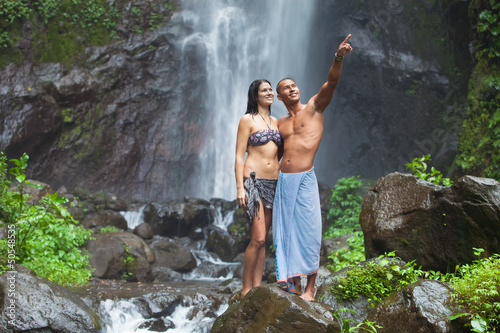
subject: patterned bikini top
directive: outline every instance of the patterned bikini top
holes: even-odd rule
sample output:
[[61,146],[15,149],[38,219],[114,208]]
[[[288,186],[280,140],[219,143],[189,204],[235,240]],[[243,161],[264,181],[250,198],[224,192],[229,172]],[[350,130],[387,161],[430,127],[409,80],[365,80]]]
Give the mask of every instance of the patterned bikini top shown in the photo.
[[282,139],[279,131],[277,130],[269,129],[267,130],[262,130],[254,133],[249,137],[247,145],[250,146],[256,146],[263,145],[269,142],[269,141],[273,141],[275,143],[279,146],[282,142]]

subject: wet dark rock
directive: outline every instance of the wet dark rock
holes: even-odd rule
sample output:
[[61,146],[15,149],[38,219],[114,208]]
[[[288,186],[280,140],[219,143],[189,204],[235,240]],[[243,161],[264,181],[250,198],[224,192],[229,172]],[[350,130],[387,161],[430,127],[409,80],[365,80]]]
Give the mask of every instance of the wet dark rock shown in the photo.
[[119,212],[111,210],[103,210],[105,211],[100,211],[86,215],[81,221],[82,224],[85,228],[90,229],[98,230],[104,227],[108,227],[113,226],[122,230],[127,230],[128,227],[126,219]]
[[[59,332],[63,333],[86,332],[98,332],[101,328],[101,320],[93,310],[80,298],[68,290],[46,279],[22,272],[6,273],[0,276],[0,285],[2,292],[0,296],[0,325],[5,333],[34,331],[41,332]],[[8,307],[14,305],[15,320],[8,316],[12,313]],[[15,289],[15,298],[9,297],[10,289]],[[11,288],[11,281],[15,281],[15,287]]]
[[154,280],[151,270],[151,264],[155,262],[155,255],[151,248],[140,237],[128,232],[114,232],[112,233],[104,233],[95,235],[93,240],[88,241],[86,248],[90,255],[90,265],[94,269],[93,276],[98,278],[109,279],[119,279],[126,278],[130,281],[139,281],[146,282]]
[[[35,185],[36,185],[36,187],[30,186],[25,186],[23,187],[23,191],[24,193],[29,195],[30,197],[28,201],[29,204],[37,204],[40,199],[41,199],[48,194],[53,194],[54,192],[50,185],[36,180],[28,180],[30,184]],[[14,188],[10,188],[10,190],[17,191],[17,187],[12,187]]]
[[133,233],[144,239],[152,239],[154,235],[152,229],[150,225],[146,223],[141,223],[141,224],[134,228]]
[[185,237],[189,236],[193,233],[197,233],[199,229],[207,228],[213,221],[214,215],[209,202],[200,200],[193,202],[187,202],[171,201],[165,204],[151,203],[146,206],[144,212],[144,221],[150,225],[154,234],[166,237]]
[[149,331],[158,332],[165,332],[171,329],[175,328],[175,324],[171,321],[165,318],[159,318],[157,319],[152,319],[147,321],[143,323],[138,326],[138,329],[144,329]]
[[211,204],[215,209],[220,209],[220,214],[221,212],[222,217],[224,217],[228,214],[232,213],[239,208],[239,207],[236,200],[230,201],[218,198],[213,198],[209,200]]
[[163,267],[155,266],[157,267],[153,267],[152,272],[154,279],[154,281],[162,282],[177,281],[182,281],[182,274],[168,267]]
[[162,237],[155,236],[150,245],[155,254],[156,260],[154,267],[167,267],[179,272],[188,272],[195,268],[197,265],[196,259],[188,248],[171,239]]
[[216,278],[227,277],[234,269],[234,264],[218,263],[213,263],[209,261],[204,261],[196,267],[196,273],[202,276],[207,277]]
[[306,333],[315,332],[341,332],[340,325],[336,322],[329,309],[320,303],[310,302],[306,302],[299,297],[286,292],[273,285],[267,285],[253,289],[239,301],[232,303],[225,313],[218,317],[214,323],[211,332],[213,333],[232,332],[294,332],[298,333],[302,332]]
[[126,247],[126,250],[128,254],[133,256],[134,258],[132,262],[128,264],[127,268],[128,274],[127,280],[132,281],[148,282],[153,280],[153,277],[150,264],[153,264],[156,260],[155,254],[148,244],[141,238],[129,232],[116,232],[114,233],[109,233],[109,237],[118,237]]
[[396,255],[408,262],[416,259],[417,265],[426,270],[453,271],[456,265],[470,263],[476,259],[473,248],[483,248],[487,256],[500,252],[500,184],[492,179],[467,176],[460,178],[452,187],[443,187],[424,181],[413,175],[397,173],[393,173],[379,179],[372,187],[365,198],[360,218],[365,241],[365,251],[367,259],[396,250]]
[[217,254],[221,259],[221,260],[229,262],[233,260],[236,256],[239,253],[243,250],[240,242],[233,237],[226,231],[216,227],[213,227],[209,233],[206,243],[206,247],[207,251],[211,251]]
[[90,266],[94,269],[93,274],[94,277],[106,279],[121,279],[123,274],[127,273],[126,260],[127,255],[123,243],[119,237],[104,233],[105,234],[98,234],[94,236],[95,239],[87,242],[86,248],[90,255]]
[[443,282],[431,280],[424,280],[408,286],[402,290],[395,293],[370,312],[366,319],[384,327],[376,331],[381,333],[388,332],[418,332],[441,333],[463,333],[470,332],[469,328],[464,327],[465,322],[461,320],[456,320],[452,321],[447,318],[466,311],[453,304],[450,295],[452,291],[450,287]]

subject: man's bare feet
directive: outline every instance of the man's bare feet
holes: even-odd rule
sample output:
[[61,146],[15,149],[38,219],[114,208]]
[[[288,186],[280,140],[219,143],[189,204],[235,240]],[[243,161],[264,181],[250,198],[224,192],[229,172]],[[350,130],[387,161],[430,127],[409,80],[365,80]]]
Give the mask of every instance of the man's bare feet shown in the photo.
[[314,291],[310,292],[312,291],[305,291],[300,297],[305,300],[310,302],[314,301]]

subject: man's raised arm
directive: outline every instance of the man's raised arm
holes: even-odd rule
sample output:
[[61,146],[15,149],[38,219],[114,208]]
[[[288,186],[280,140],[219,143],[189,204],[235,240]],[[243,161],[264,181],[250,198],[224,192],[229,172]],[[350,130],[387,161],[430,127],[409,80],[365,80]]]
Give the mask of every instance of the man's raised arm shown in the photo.
[[339,81],[341,75],[342,67],[342,63],[343,57],[352,51],[352,46],[348,42],[351,36],[350,33],[346,38],[340,45],[335,55],[335,59],[329,71],[328,75],[328,79],[326,83],[324,83],[317,95],[312,98],[314,100],[315,110],[319,112],[323,112],[330,103],[334,93],[336,87]]

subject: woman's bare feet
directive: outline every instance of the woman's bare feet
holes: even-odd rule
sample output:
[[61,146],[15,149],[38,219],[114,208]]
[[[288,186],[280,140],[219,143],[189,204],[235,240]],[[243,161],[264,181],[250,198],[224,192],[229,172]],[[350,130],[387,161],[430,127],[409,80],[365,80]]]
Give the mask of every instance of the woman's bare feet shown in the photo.
[[243,297],[249,292],[251,288],[244,288],[246,289],[242,289],[240,292],[242,297]]

